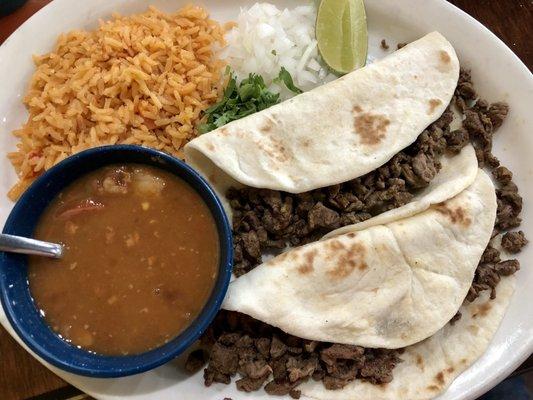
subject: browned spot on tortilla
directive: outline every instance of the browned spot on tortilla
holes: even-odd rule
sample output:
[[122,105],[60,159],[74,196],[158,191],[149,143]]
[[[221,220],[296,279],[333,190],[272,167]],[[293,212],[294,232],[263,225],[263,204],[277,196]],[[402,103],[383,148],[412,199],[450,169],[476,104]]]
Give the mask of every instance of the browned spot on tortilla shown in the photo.
[[314,259],[318,251],[315,249],[309,251],[304,254],[304,261],[298,268],[298,272],[303,275],[307,274],[313,271],[314,269],[313,265]]
[[305,261],[312,264],[316,255],[319,252],[315,249],[309,251],[304,255]]
[[337,249],[337,258],[334,267],[326,272],[332,279],[342,279],[350,275],[356,268],[362,271],[368,267],[364,260],[366,249],[361,243],[354,243],[348,248],[338,241],[331,241],[333,242],[337,242],[343,246]]
[[[289,258],[291,252],[289,251],[282,253],[276,257],[275,258],[276,261],[282,262]],[[276,264],[275,262],[274,264]]]
[[374,288],[370,290],[372,291],[370,292],[377,293],[378,289],[379,288]]
[[376,245],[376,249],[379,253],[383,253],[388,251],[389,248],[387,244],[381,243],[380,243]]
[[349,250],[350,253],[362,253],[363,256],[366,252],[365,246],[359,243],[352,243]]
[[299,259],[300,257],[300,253],[296,251],[286,251],[288,260],[293,262]]
[[268,133],[269,132],[273,129],[274,125],[273,121],[271,119],[267,119],[264,123],[259,130],[264,133]]
[[229,132],[227,128],[221,128],[219,131],[220,135],[224,136],[228,136]]
[[340,258],[339,256],[337,263],[333,269],[327,272],[333,278],[337,278],[341,279],[347,277],[355,268],[355,267],[353,263],[349,263],[347,257],[345,256],[341,256]]
[[301,146],[305,148],[309,147],[311,143],[311,140],[310,139],[306,139],[301,141]]
[[473,318],[477,318],[477,316],[485,316],[489,312],[491,308],[491,304],[488,302],[483,304],[477,307],[477,310],[473,311],[472,316]]
[[439,391],[440,389],[441,388],[435,385],[431,385],[427,387],[428,390],[435,391]]
[[466,328],[474,335],[476,335],[478,332],[479,331],[479,327],[478,327],[474,325],[470,325]]
[[298,267],[298,273],[305,275],[313,271],[313,267],[312,264],[303,264]]
[[467,362],[468,361],[464,358],[463,357],[460,361],[461,364],[466,364]]
[[351,232],[346,235],[348,238],[352,238],[356,237],[356,233],[352,232]]
[[416,364],[423,372],[424,368],[424,363],[422,358],[420,354],[416,354]]
[[451,374],[452,373],[454,372],[454,368],[452,367],[448,367],[446,371]]
[[360,136],[362,144],[369,145],[375,145],[381,142],[385,137],[387,129],[391,122],[383,115],[376,114],[376,115],[366,112],[362,112],[361,108],[356,105],[353,109],[354,114],[356,114],[354,120],[354,126],[356,133]]
[[266,140],[260,142],[256,142],[256,145],[273,160],[282,163],[288,161],[291,157],[289,153],[283,144],[281,140],[271,135],[267,136],[263,136]]
[[463,227],[467,227],[471,224],[471,219],[467,216],[465,210],[460,207],[454,209],[450,208],[444,203],[441,203],[436,205],[435,209],[440,213],[450,218],[452,223],[462,225]]
[[273,112],[270,113],[269,118],[272,121],[277,124],[277,123],[281,122],[280,121],[278,113],[273,111]]
[[439,51],[440,59],[444,64],[446,64],[450,63],[451,59],[450,55],[445,51],[443,50]]
[[440,372],[435,376],[435,380],[441,385],[445,384],[444,383],[444,375],[442,371]]
[[442,101],[438,99],[430,99],[429,102],[429,106],[428,115],[432,114],[439,105],[442,104]]
[[327,246],[328,247],[333,251],[337,251],[341,250],[346,249],[346,246],[340,241],[336,239],[334,239],[328,241]]

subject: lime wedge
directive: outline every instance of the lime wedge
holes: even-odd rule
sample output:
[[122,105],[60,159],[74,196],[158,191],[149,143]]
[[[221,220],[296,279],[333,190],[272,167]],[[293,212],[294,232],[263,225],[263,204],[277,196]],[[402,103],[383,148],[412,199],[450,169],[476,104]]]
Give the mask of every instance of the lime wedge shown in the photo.
[[344,74],[364,66],[366,61],[368,43],[366,17],[363,0],[322,0],[319,4],[316,25],[316,36],[318,43],[318,49],[324,61],[332,70],[338,74]]

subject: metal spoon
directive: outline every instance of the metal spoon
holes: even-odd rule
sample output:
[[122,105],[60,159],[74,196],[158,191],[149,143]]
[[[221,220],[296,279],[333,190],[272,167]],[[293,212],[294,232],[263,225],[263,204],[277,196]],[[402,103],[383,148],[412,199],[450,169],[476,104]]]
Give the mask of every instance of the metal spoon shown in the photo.
[[57,258],[61,258],[63,253],[63,246],[59,244],[51,243],[29,238],[5,234],[0,234],[0,251],[43,256]]

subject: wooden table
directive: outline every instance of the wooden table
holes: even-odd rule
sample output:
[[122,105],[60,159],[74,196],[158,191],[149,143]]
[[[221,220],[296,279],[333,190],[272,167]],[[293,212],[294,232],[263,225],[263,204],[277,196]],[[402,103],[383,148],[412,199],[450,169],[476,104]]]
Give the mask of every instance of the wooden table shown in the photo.
[[[19,400],[37,396],[41,399],[52,399],[56,400],[70,398],[79,394],[79,392],[41,365],[20,347],[7,333],[4,329],[0,327],[0,400]],[[531,36],[533,32],[533,2],[529,0],[449,0],[484,24],[506,43],[524,62],[531,71],[533,67],[533,47],[531,43]],[[0,17],[0,44],[21,24],[34,13],[51,1],[49,0],[30,0],[20,9],[7,17]],[[533,362],[531,358],[522,368],[533,368]]]

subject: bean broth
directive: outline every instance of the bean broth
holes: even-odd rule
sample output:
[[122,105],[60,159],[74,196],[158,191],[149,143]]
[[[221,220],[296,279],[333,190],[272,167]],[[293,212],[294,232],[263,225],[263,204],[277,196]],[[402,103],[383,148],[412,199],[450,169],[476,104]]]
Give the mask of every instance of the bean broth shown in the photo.
[[101,168],[77,180],[57,196],[46,209],[39,222],[34,236],[38,239],[65,244],[64,258],[56,260],[40,257],[31,257],[29,263],[29,280],[30,290],[36,304],[48,324],[63,338],[82,348],[106,355],[120,355],[140,353],[163,345],[184,330],[200,312],[212,291],[218,273],[219,253],[219,241],[214,218],[198,193],[184,181],[168,172],[146,165],[126,164]]

